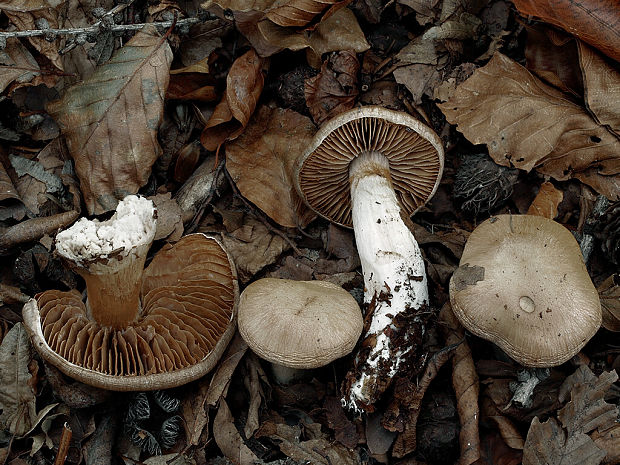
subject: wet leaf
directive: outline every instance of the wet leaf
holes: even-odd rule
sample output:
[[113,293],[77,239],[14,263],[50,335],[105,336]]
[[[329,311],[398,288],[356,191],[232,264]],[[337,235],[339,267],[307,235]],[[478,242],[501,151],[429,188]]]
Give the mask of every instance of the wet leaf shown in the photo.
[[558,205],[563,201],[563,192],[555,188],[551,182],[544,182],[540,187],[538,194],[528,209],[527,214],[532,215],[542,216],[549,219],[554,219],[558,213]]
[[614,59],[620,62],[620,50],[617,46],[620,35],[620,12],[616,0],[587,0],[579,2],[575,0],[512,0],[519,12],[525,15],[532,15],[540,18],[546,22],[570,32]]
[[0,429],[7,430],[18,437],[25,435],[37,422],[36,401],[33,385],[33,376],[29,370],[29,365],[32,360],[32,351],[28,335],[22,323],[16,323],[4,338],[0,347]]
[[151,167],[161,151],[157,138],[157,132],[163,109],[163,100],[169,77],[169,70],[172,54],[166,41],[148,27],[137,34],[105,64],[101,66],[86,80],[68,89],[62,99],[49,105],[48,110],[61,127],[71,155],[74,160],[88,212],[98,214],[114,209],[119,200],[129,194],[136,193],[147,181],[151,171]]
[[263,106],[259,110],[242,135],[235,141],[227,146],[227,158],[226,167],[240,192],[244,197],[252,202],[279,224],[286,227],[305,227],[315,216],[305,205],[296,192],[294,180],[294,163],[307,145],[316,130],[314,125],[308,118],[293,111]]
[[620,275],[616,274],[613,274],[600,284],[597,289],[600,297],[603,317],[602,326],[611,331],[620,332]]
[[314,120],[318,125],[338,114],[353,108],[358,95],[358,81],[357,77],[360,65],[355,53],[351,51],[334,52],[324,63],[318,75],[305,80],[305,97],[308,108]]
[[236,59],[229,71],[226,81],[226,90],[225,94],[208,121],[201,135],[201,142],[207,150],[216,150],[223,142],[237,138],[244,130],[256,108],[257,102],[262,92],[264,84],[264,78],[263,69],[265,62],[253,49]]
[[585,110],[568,99],[559,91],[541,82],[520,65],[497,52],[487,65],[475,71],[473,75],[459,86],[451,98],[445,103],[439,105],[449,122],[456,124],[467,139],[476,144],[486,143],[492,158],[500,165],[512,166],[529,171],[534,168],[542,174],[547,174],[558,180],[576,178],[612,199],[620,199],[620,142],[617,137],[592,119]]

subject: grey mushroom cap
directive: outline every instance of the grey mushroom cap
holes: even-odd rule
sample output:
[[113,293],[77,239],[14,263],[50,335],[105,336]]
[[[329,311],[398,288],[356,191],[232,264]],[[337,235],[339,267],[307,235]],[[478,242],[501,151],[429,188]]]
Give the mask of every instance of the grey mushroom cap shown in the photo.
[[241,335],[251,349],[264,360],[291,368],[307,369],[320,367],[348,354],[353,350],[362,331],[363,319],[358,303],[348,292],[335,284],[323,281],[298,281],[270,278],[263,278],[249,285],[241,294],[238,313],[238,327]]
[[352,228],[351,206],[349,182],[349,168],[352,161],[364,152],[379,152],[389,160],[391,182],[405,214],[411,216],[431,198],[438,188],[443,170],[444,154],[441,140],[432,129],[409,114],[375,106],[365,106],[347,111],[330,120],[320,128],[306,150],[297,161],[295,181],[298,192],[304,201],[318,214],[336,224]]
[[580,248],[573,236],[565,227],[552,220],[532,215],[500,215],[486,220],[473,231],[465,247],[460,264],[450,280],[450,299],[454,313],[468,331],[496,344],[515,360],[525,366],[534,367],[556,366],[568,360],[582,349],[600,327],[602,318],[599,296],[584,264]]

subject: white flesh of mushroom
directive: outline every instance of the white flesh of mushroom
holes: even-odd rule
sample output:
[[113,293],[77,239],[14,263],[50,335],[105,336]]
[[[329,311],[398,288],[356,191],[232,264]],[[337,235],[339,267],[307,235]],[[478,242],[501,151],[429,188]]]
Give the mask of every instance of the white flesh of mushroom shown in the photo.
[[[352,385],[347,399],[342,402],[353,411],[360,411],[363,404],[372,404],[375,400],[370,398],[377,376],[395,376],[404,357],[413,347],[410,343],[407,347],[394,348],[387,331],[393,324],[393,319],[399,313],[407,310],[416,311],[429,302],[424,262],[418,245],[413,235],[401,217],[401,208],[390,180],[388,160],[379,152],[368,152],[361,155],[351,163],[350,174],[353,226],[364,277],[366,304],[375,298],[375,307],[370,326],[365,336],[376,335],[376,343],[362,366],[358,365],[359,378]],[[380,373],[379,366],[384,366]],[[389,372],[384,369],[387,365]]]

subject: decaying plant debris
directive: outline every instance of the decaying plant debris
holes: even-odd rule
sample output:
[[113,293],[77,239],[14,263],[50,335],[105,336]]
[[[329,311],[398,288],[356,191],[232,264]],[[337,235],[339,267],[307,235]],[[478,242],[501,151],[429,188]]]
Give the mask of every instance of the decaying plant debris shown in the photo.
[[[620,391],[618,387],[620,312],[620,13],[614,0],[440,0],[120,0],[0,0],[0,453],[0,465],[54,464],[58,465],[333,464],[620,464]],[[215,236],[235,264],[240,291],[262,278],[327,281],[348,291],[360,305],[367,330],[377,304],[390,306],[390,288],[364,304],[364,279],[353,231],[316,216],[296,187],[296,163],[322,124],[349,110],[370,105],[408,114],[437,132],[446,155],[442,177],[433,198],[405,222],[420,245],[427,277],[429,300],[415,312],[399,312],[388,327],[393,353],[412,351],[393,379],[378,379],[387,389],[365,413],[349,411],[340,399],[357,374],[353,355],[344,356],[287,384],[276,383],[270,365],[253,353],[237,332],[210,374],[171,390],[116,394],[72,380],[37,355],[23,323],[22,306],[32,298],[52,290],[82,303],[86,284],[55,251],[56,235],[82,217],[109,219],[119,201],[134,193],[152,200],[157,210],[157,224],[147,266],[163,256],[174,259],[174,244],[192,232]],[[526,214],[554,220],[576,238],[601,304],[602,324],[595,336],[571,359],[550,369],[529,395],[527,407],[514,401],[515,392],[532,376],[494,345],[463,329],[450,304],[450,283],[471,232],[484,221]],[[354,354],[365,354],[373,343],[372,335],[358,340]]]

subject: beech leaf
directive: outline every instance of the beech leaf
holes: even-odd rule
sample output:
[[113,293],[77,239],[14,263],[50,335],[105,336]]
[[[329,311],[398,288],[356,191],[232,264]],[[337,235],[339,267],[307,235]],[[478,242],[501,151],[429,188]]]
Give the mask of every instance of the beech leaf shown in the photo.
[[620,140],[606,128],[598,124],[584,109],[565,97],[560,91],[545,84],[520,65],[502,54],[496,53],[487,65],[475,71],[471,77],[461,84],[447,102],[439,105],[449,122],[458,125],[458,129],[474,144],[486,143],[493,161],[504,166],[512,166],[529,171],[533,168],[558,180],[576,178],[613,200],[620,199]]
[[40,75],[40,69],[38,63],[25,46],[23,46],[19,40],[10,37],[7,41],[7,45],[4,50],[0,50],[0,92],[4,91],[8,85],[14,82],[21,83],[26,83],[32,80],[35,76]]
[[620,40],[620,11],[617,0],[513,0],[514,4],[522,14],[536,16],[547,22],[570,32],[614,59],[620,62],[620,49],[617,45]]
[[153,164],[162,150],[156,137],[163,110],[163,100],[169,80],[169,70],[172,59],[172,53],[165,39],[161,38],[152,27],[147,27],[138,33],[106,63],[100,67],[84,81],[69,88],[62,99],[48,104],[48,111],[60,126],[74,163],[89,214],[100,214],[115,208],[118,201],[127,195],[136,193],[147,181]]
[[253,203],[280,225],[287,227],[305,227],[315,216],[303,203],[294,186],[294,165],[296,160],[308,144],[316,129],[310,119],[291,110],[263,106],[258,111],[242,135],[226,147],[226,167],[241,194]]
[[266,13],[266,17],[273,22],[279,25],[283,26],[302,27],[307,25],[314,20],[314,18],[322,13],[329,8],[331,12],[336,8],[340,8],[351,2],[350,0],[276,0]]
[[240,135],[251,118],[263,89],[264,83],[263,67],[266,63],[261,59],[252,48],[243,55],[235,60],[230,69],[226,81],[227,85],[225,94],[208,121],[201,135],[201,142],[207,150],[216,150],[224,141],[234,139]]
[[22,323],[17,323],[5,336],[0,347],[0,429],[5,430],[19,437],[27,433],[35,423],[37,418],[36,405],[36,400],[31,380],[32,376],[28,367],[32,360],[32,351],[28,335]]
[[600,284],[597,289],[601,302],[602,316],[603,314],[602,326],[611,331],[620,332],[620,274],[613,274]]
[[557,216],[558,210],[558,206],[563,199],[563,192],[555,188],[551,182],[545,182],[541,185],[537,195],[527,211],[527,214],[541,216],[549,219],[553,219]]

